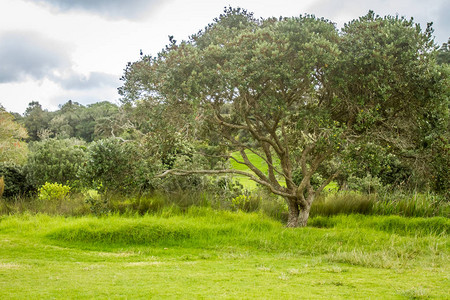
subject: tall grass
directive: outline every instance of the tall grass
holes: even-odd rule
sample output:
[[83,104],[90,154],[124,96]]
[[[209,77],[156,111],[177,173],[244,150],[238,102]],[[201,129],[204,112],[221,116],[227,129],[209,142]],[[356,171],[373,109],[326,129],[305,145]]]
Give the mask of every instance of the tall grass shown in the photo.
[[432,217],[437,216],[450,217],[450,204],[444,197],[429,193],[405,192],[401,191],[381,194],[365,194],[357,192],[348,191],[344,191],[320,196],[313,204],[311,210],[311,216],[332,216],[340,214],[387,215],[395,215],[409,217]]
[[[123,196],[116,194],[103,196],[99,195],[93,197],[88,194],[72,193],[62,201],[45,201],[36,197],[17,197],[13,199],[0,199],[0,215],[19,214],[26,212],[68,216],[77,216],[93,214],[100,215],[111,213],[118,213],[123,215],[146,214],[161,214],[176,215],[184,213],[192,207],[208,207],[219,210],[241,210],[247,212],[259,212],[281,222],[286,222],[288,213],[284,199],[273,195],[264,190],[260,189],[248,194],[235,197],[200,191],[192,192],[157,193],[129,196]],[[409,193],[401,191],[381,194],[366,194],[349,191],[326,193],[320,196],[313,202],[310,217],[358,214],[369,215],[395,215],[409,217],[450,217],[450,203],[444,197],[429,193]]]
[[51,215],[76,216],[86,215],[90,213],[89,205],[85,201],[83,194],[73,194],[63,200],[64,201],[47,201],[34,196],[17,196],[13,198],[5,199],[0,199],[0,215],[11,215],[29,213],[35,214],[39,213],[43,213]]

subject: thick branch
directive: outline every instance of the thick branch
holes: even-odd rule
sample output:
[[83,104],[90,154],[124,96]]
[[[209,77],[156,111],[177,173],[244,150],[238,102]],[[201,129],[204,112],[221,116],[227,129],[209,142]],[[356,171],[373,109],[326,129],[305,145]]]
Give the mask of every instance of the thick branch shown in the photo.
[[170,169],[154,177],[158,178],[162,178],[168,175],[186,176],[194,174],[214,175],[225,174],[236,174],[245,176],[258,183],[269,188],[272,193],[285,197],[293,197],[294,195],[285,192],[277,189],[268,182],[260,179],[250,173],[238,170],[227,169],[217,170],[190,170]]
[[255,129],[253,127],[252,129],[251,123],[247,115],[245,116],[245,120],[247,124],[247,128],[246,128],[252,135],[255,139],[261,142],[266,142],[272,146],[275,151],[278,155],[282,155],[282,151],[274,141],[268,138],[257,133]]

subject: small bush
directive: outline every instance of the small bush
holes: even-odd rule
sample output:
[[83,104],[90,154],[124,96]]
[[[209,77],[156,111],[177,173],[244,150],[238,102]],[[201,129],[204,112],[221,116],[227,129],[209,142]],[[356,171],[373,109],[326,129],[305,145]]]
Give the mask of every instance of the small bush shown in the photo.
[[43,201],[52,202],[61,202],[68,195],[70,191],[70,187],[68,186],[56,183],[50,183],[46,182],[40,189],[39,187],[39,193],[38,198]]
[[368,194],[375,193],[381,190],[383,186],[383,185],[380,178],[372,176],[371,174],[367,174],[365,177],[361,178],[350,176],[348,179],[348,185],[351,190],[357,191]]
[[234,210],[240,210],[246,212],[253,212],[258,210],[260,206],[261,200],[261,198],[257,196],[253,195],[239,195],[231,200],[231,208]]

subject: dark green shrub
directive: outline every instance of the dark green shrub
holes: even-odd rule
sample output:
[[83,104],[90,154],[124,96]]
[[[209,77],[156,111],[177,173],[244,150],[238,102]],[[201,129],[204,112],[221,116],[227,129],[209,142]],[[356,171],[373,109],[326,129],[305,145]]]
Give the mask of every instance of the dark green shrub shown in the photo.
[[103,193],[112,192],[122,194],[129,194],[146,188],[147,181],[145,172],[146,162],[141,158],[141,154],[137,145],[132,142],[123,142],[117,139],[106,139],[91,143],[87,150],[87,162],[78,174],[85,186],[93,188]]
[[0,163],[0,177],[4,176],[4,189],[3,198],[9,198],[30,193],[34,189],[29,183],[27,179],[25,171],[23,167],[18,165],[6,163]]

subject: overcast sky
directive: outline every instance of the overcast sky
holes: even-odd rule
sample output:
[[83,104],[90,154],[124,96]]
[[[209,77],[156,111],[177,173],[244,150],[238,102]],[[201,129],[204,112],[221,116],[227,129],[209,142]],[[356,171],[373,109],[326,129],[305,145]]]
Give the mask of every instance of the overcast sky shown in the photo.
[[436,43],[440,45],[448,40],[450,33],[450,0],[339,0],[198,0],[184,1],[180,0],[0,0],[0,104],[9,111],[23,113],[30,101],[39,101],[45,109],[56,110],[59,105],[71,100],[84,104],[107,100],[117,102],[119,98],[116,90],[121,84],[119,79],[127,62],[139,60],[140,48],[146,54],[155,55],[168,43],[168,35],[173,35],[177,40],[181,40],[203,28],[222,12],[224,6],[242,7],[255,13],[255,17],[286,16],[297,16],[301,14],[309,13],[332,20],[340,28],[347,22],[365,14],[371,9],[380,15],[396,15],[412,17],[424,27],[431,20],[434,24]]

